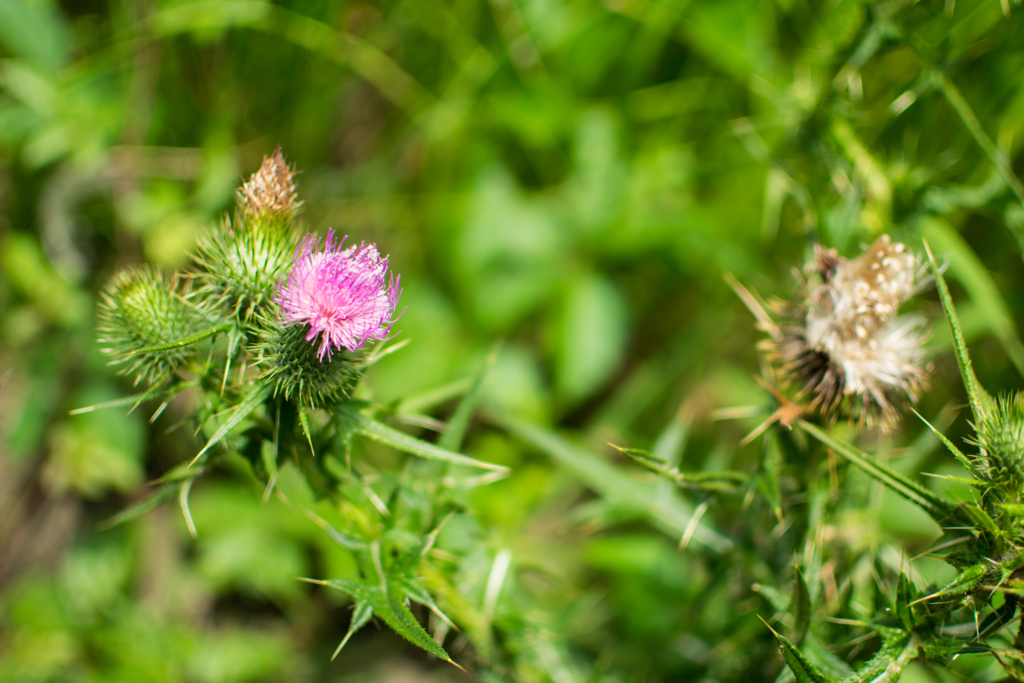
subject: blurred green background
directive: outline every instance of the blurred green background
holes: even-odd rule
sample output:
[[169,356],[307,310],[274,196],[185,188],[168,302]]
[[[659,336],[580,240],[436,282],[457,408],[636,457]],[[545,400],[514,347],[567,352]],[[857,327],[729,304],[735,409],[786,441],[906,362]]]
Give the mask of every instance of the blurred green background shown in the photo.
[[[790,297],[797,286],[793,274],[819,241],[851,257],[882,231],[919,249],[923,236],[944,259],[983,384],[994,392],[1020,386],[1024,352],[1018,331],[1024,308],[1024,191],[1018,179],[1024,170],[1024,11],[1016,1],[605,0],[207,1],[0,0],[0,681],[499,680],[497,674],[438,665],[383,627],[362,631],[332,665],[328,658],[347,628],[347,605],[292,578],[351,573],[350,561],[307,519],[217,476],[195,487],[192,508],[200,536],[193,542],[173,505],[120,529],[100,530],[95,525],[144,493],[144,485],[199,450],[189,427],[166,434],[187,412],[174,403],[156,422],[117,409],[69,417],[70,410],[131,392],[98,354],[93,331],[96,294],[116,269],[145,260],[169,269],[185,266],[197,235],[233,205],[233,191],[279,143],[296,168],[307,224],[378,244],[402,279],[404,314],[396,327],[410,344],[374,368],[367,381],[372,397],[417,421],[432,392],[455,396],[498,338],[504,341],[466,452],[513,467],[513,476],[474,493],[476,527],[459,532],[481,560],[509,550],[518,582],[488,615],[505,621],[498,634],[527,634],[535,666],[505,674],[523,680],[773,680],[782,664],[758,615],[773,611],[750,586],[793,560],[794,548],[758,532],[742,499],[715,503],[706,515],[718,538],[677,552],[679,533],[643,475],[604,444],[651,447],[691,469],[758,470],[761,447],[739,443],[765,416],[715,420],[720,408],[772,404],[754,376],[767,371],[757,355],[755,322],[722,278],[726,271],[765,297]],[[933,529],[878,491],[868,510],[852,509],[837,530],[854,547],[925,546]],[[932,318],[935,377],[918,410],[960,438],[969,433],[960,383],[933,292],[918,307]],[[901,431],[871,442],[894,451],[909,470],[956,471],[914,418]],[[551,427],[569,440],[548,443],[532,426]],[[445,641],[457,662],[466,639]],[[428,417],[445,418],[453,405],[444,401]]]

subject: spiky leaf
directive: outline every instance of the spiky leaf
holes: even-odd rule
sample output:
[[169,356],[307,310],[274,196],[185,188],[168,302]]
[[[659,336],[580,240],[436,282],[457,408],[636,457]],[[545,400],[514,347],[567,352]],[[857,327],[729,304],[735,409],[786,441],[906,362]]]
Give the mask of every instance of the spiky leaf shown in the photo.
[[624,448],[611,444],[619,451],[645,467],[676,483],[679,487],[719,491],[733,489],[746,483],[749,479],[748,475],[733,471],[713,472],[683,472],[662,459],[644,450],[635,448]]
[[788,609],[793,619],[793,636],[796,643],[801,644],[806,634],[810,621],[812,608],[810,598],[810,593],[802,572],[799,567],[795,567],[795,579],[792,598]]
[[797,424],[801,429],[832,449],[873,478],[889,487],[905,498],[921,507],[940,525],[946,525],[951,518],[961,519],[963,515],[956,505],[947,501],[936,493],[881,464],[870,459],[850,445],[841,441],[816,425],[800,420]]
[[787,664],[799,683],[837,683],[836,679],[820,670],[789,640],[769,627],[779,644],[784,658]]
[[[447,662],[454,663],[443,648],[435,642],[414,617],[406,602],[408,595],[397,580],[389,578],[381,585],[375,585],[363,580],[331,580],[322,582],[326,585],[346,593],[352,597],[356,603],[356,613],[353,619],[353,625],[356,629],[366,623],[372,615],[382,619],[397,633],[418,647]],[[355,631],[350,625],[350,633]]]
[[976,420],[982,419],[988,412],[992,403],[992,398],[981,385],[974,372],[964,337],[954,305],[942,272],[935,259],[927,243],[925,245],[932,274],[935,279],[941,302],[953,337],[955,353],[974,416]]
[[365,416],[346,406],[341,406],[336,413],[340,421],[346,422],[355,427],[357,433],[405,452],[425,458],[486,469],[498,472],[507,472],[508,468],[474,459],[464,455],[452,452],[408,435],[398,430]]
[[158,507],[164,502],[179,494],[185,481],[178,481],[162,485],[149,495],[99,524],[99,528],[106,529],[126,523],[147,514]]
[[920,602],[926,600],[958,596],[968,593],[976,589],[988,573],[988,567],[984,564],[974,564],[962,569],[959,575],[952,581],[936,592],[917,601]]
[[268,387],[258,385],[238,404],[229,411],[227,417],[200,452],[195,457],[190,464],[194,463],[214,446],[219,443],[227,436],[229,432],[237,426],[265,401],[270,391]]
[[897,586],[894,604],[894,612],[906,631],[912,631],[916,625],[916,620],[912,606],[915,596],[915,588],[912,581],[905,572],[901,572],[897,581]]

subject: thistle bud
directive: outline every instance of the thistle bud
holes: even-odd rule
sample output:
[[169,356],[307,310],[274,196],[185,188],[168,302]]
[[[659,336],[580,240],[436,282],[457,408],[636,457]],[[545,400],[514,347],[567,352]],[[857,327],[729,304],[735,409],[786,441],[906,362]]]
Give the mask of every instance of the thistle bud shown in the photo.
[[201,271],[201,276],[208,289],[221,298],[247,323],[255,311],[271,303],[278,284],[291,267],[292,255],[300,239],[300,233],[294,222],[294,217],[301,205],[296,199],[293,169],[287,165],[279,146],[272,157],[265,157],[262,166],[239,190],[240,208],[233,221],[226,218],[198,241],[194,258]]
[[299,326],[284,326],[278,325],[263,329],[261,335],[265,340],[259,347],[259,365],[266,369],[261,379],[264,384],[273,387],[273,394],[299,403],[310,408],[319,408],[347,397],[359,379],[364,355],[358,352],[342,351],[322,361],[318,354],[317,347],[306,340],[306,332]]
[[148,267],[120,271],[111,281],[101,299],[98,331],[103,353],[112,356],[112,364],[125,364],[118,372],[128,375],[134,374],[136,384],[143,381],[152,382],[166,377],[183,365],[195,351],[195,346],[176,346],[181,342],[216,326],[221,322],[208,306],[193,303],[189,288],[176,277],[168,283],[161,272]]
[[974,463],[977,473],[984,478],[999,484],[1013,493],[1015,498],[1020,498],[1024,485],[1024,397],[1018,394],[1010,397],[1000,397],[993,402],[992,410],[982,415],[975,426],[977,434],[977,443],[981,451],[978,457],[974,458]]
[[928,369],[924,361],[924,319],[914,315],[896,316],[898,307],[923,287],[925,272],[918,257],[883,234],[859,257],[848,261],[834,250],[817,247],[814,262],[805,270],[808,277],[801,296],[781,309],[785,320],[771,344],[771,355],[785,383],[795,388],[810,410],[832,417],[845,415],[867,424],[889,429],[898,417],[901,402],[915,401],[927,383]]
[[238,191],[238,198],[243,212],[255,217],[277,214],[291,215],[297,212],[302,205],[298,200],[294,181],[295,169],[287,164],[279,145],[270,157],[264,156],[261,168],[246,181]]

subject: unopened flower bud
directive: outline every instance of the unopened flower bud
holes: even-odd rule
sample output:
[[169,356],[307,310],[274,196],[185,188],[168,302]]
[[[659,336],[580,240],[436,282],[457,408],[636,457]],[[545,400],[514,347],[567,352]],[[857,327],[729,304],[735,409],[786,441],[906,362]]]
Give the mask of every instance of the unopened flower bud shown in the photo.
[[977,444],[982,452],[973,460],[980,476],[1002,485],[1004,489],[1012,492],[1015,499],[1021,499],[1024,486],[1024,396],[1019,395],[1000,397],[993,402],[992,410],[981,417],[976,424]]
[[125,364],[119,371],[123,374],[134,374],[136,383],[163,379],[180,367],[196,351],[194,346],[175,347],[174,345],[222,322],[208,308],[192,303],[188,288],[182,286],[177,277],[168,283],[161,272],[148,267],[120,271],[111,281],[100,301],[99,338],[103,352],[111,356],[113,364]]
[[250,177],[237,192],[243,211],[257,217],[269,214],[294,214],[302,205],[297,199],[296,187],[293,179],[296,171],[286,163],[279,144],[272,156],[264,156],[263,162],[259,170]]
[[224,300],[244,321],[249,322],[256,310],[271,304],[278,284],[291,266],[293,253],[300,240],[300,233],[293,218],[301,203],[295,200],[294,170],[287,166],[279,146],[272,157],[265,157],[262,166],[239,191],[241,207],[233,221],[226,218],[198,240],[194,258],[202,271],[201,276],[207,288]]

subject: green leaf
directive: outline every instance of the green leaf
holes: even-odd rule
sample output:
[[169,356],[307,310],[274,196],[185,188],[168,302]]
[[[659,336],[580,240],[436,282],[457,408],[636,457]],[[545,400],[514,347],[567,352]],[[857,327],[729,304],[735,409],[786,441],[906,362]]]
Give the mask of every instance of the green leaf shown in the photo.
[[832,651],[831,647],[823,643],[819,638],[815,637],[812,631],[809,631],[800,645],[802,653],[825,674],[838,679],[846,678],[853,675],[854,671],[846,661]]
[[304,435],[307,439],[311,452],[315,457],[315,450],[312,442],[309,419],[306,406],[300,402],[296,405],[298,418]]
[[131,521],[148,513],[155,509],[164,502],[179,494],[183,484],[183,480],[163,485],[147,497],[98,524],[98,528],[107,529]]
[[555,325],[555,385],[559,395],[571,404],[585,398],[601,386],[620,363],[625,348],[628,326],[628,310],[618,289],[605,278],[592,273],[573,278],[570,282]]
[[211,448],[225,438],[227,434],[253,412],[266,399],[270,392],[270,387],[261,385],[252,390],[243,402],[231,409],[228,417],[199,453],[189,464],[190,467]]
[[365,600],[357,600],[355,604],[348,631],[331,657],[332,662],[335,659],[352,635],[369,622],[373,615],[373,611],[371,603]]
[[984,564],[966,566],[954,580],[934,593],[918,599],[914,604],[937,598],[959,596],[972,591],[982,582],[988,572],[988,566]]
[[867,664],[852,677],[842,683],[882,683],[886,682],[895,683],[899,678],[904,667],[918,655],[919,642],[916,636],[899,630],[890,630],[881,647]]
[[769,430],[764,435],[762,449],[762,473],[757,476],[756,481],[758,490],[762,493],[778,520],[782,521],[782,494],[780,480],[784,472],[785,459],[783,453],[783,447],[779,440],[791,436],[776,430]]
[[929,661],[933,660],[949,658],[960,654],[989,652],[991,648],[980,642],[974,641],[966,641],[958,639],[942,639],[936,638],[932,640],[928,640],[921,644],[923,656]]
[[799,683],[838,683],[836,679],[822,672],[791,642],[773,629],[765,623],[772,632],[779,644],[784,658],[787,664]]
[[796,644],[801,644],[807,632],[811,617],[811,604],[809,590],[800,567],[795,567],[795,581],[792,598],[788,609],[793,619],[793,634]]
[[929,422],[914,409],[914,413],[919,417],[940,440],[968,472],[973,472],[972,463],[946,436],[939,431]]
[[935,281],[954,342],[954,350],[976,422],[980,421],[990,412],[993,401],[991,397],[980,384],[974,372],[956,311],[947,285],[940,269],[926,241],[925,247],[929,260],[931,271]]
[[306,509],[305,514],[319,526],[340,546],[350,550],[364,550],[368,547],[366,542],[351,537],[338,531],[335,527],[319,516],[314,513],[310,510]]
[[144,402],[158,397],[171,396],[187,389],[198,387],[200,381],[174,382],[163,390],[158,382],[145,391],[125,397],[71,410],[68,414],[75,415],[82,414],[109,408],[131,406],[131,410]]
[[72,32],[56,3],[25,0],[0,0],[0,40],[11,54],[31,60],[48,71],[53,70],[63,64],[74,42]]
[[399,582],[388,578],[383,585],[373,585],[363,580],[330,580],[321,583],[348,594],[356,601],[357,605],[349,635],[343,640],[342,645],[347,641],[350,634],[366,623],[373,614],[381,618],[397,633],[418,647],[447,662],[457,665],[423,628],[415,618],[406,603],[407,596]]
[[731,471],[690,473],[681,471],[664,460],[641,449],[631,448],[625,448],[610,444],[614,448],[651,470],[673,481],[682,488],[695,488],[713,491],[733,489],[748,482],[749,477],[742,473]]
[[914,595],[914,587],[912,581],[906,573],[901,571],[898,579],[894,607],[894,612],[906,631],[913,631],[916,625],[916,620],[914,616],[912,607]]
[[782,591],[772,586],[758,583],[753,585],[752,589],[766,599],[771,606],[778,612],[782,613],[788,611],[791,601]]
[[439,447],[411,436],[345,407],[338,409],[337,415],[339,419],[355,426],[359,434],[407,453],[430,459],[471,466],[503,473],[509,472],[507,467],[477,460]]
[[819,427],[800,419],[797,424],[804,431],[834,450],[873,478],[888,486],[908,500],[920,506],[941,526],[947,523],[952,517],[960,517],[958,508],[934,492],[885,466],[870,459],[847,444],[837,439]]
[[130,352],[127,356],[137,355],[141,355],[186,347],[221,333],[231,331],[234,327],[234,323],[230,322],[225,323],[199,331],[175,340],[164,343],[137,349]]

